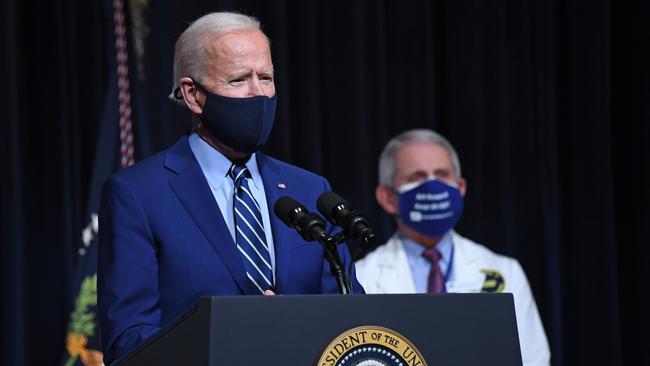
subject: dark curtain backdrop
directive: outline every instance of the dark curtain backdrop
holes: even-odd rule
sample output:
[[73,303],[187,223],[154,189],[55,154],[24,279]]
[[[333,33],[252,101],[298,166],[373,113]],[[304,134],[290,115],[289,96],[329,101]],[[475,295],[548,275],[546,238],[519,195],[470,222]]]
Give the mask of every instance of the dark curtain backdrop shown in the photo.
[[[188,112],[168,101],[174,40],[190,21],[211,10],[237,10],[258,16],[271,39],[280,105],[275,127],[265,152],[326,176],[339,194],[365,213],[384,238],[394,230],[391,222],[374,201],[377,156],[392,135],[413,127],[433,128],[447,136],[459,151],[468,187],[466,210],[457,231],[499,252],[516,257],[526,270],[549,337],[554,365],[650,365],[648,280],[643,275],[650,256],[644,229],[650,225],[650,56],[650,5],[642,1],[618,2],[604,0],[506,1],[182,1],[150,1],[143,14],[149,31],[144,40],[142,85],[152,142],[158,151],[171,143],[190,127]],[[70,285],[88,189],[106,79],[105,44],[108,30],[105,7],[99,2],[69,1],[48,2],[3,0],[0,16],[3,82],[0,97],[3,115],[0,133],[1,256],[0,271],[1,320],[0,363],[8,365],[56,365],[64,350],[65,327],[74,292]]]

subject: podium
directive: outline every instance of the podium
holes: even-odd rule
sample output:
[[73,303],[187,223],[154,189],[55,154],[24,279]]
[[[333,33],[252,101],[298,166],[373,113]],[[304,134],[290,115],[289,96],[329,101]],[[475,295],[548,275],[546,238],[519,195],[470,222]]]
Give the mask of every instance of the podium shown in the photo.
[[[175,321],[136,349],[113,364],[122,366],[141,365],[294,365],[298,366],[371,365],[436,366],[451,365],[518,366],[522,365],[512,294],[401,294],[397,295],[314,295],[205,297]],[[361,357],[372,358],[372,352],[390,361],[358,361]],[[361,340],[371,342],[375,338],[380,338],[374,343],[364,344]],[[362,327],[349,334],[343,333],[357,327]]]

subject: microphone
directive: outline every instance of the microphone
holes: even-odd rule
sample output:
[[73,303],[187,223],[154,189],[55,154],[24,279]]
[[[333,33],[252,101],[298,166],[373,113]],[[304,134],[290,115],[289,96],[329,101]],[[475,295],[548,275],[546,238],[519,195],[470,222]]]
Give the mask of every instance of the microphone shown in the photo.
[[287,225],[297,230],[304,240],[309,241],[317,240],[324,246],[326,258],[330,264],[330,270],[336,279],[341,294],[350,294],[351,285],[345,281],[345,274],[343,270],[343,265],[336,247],[337,241],[325,231],[325,223],[319,215],[309,212],[305,207],[295,200],[287,196],[283,196],[277,200],[274,206],[274,214]]
[[321,217],[308,211],[305,207],[295,200],[287,196],[283,196],[277,200],[274,206],[274,214],[287,225],[297,230],[304,240],[308,241],[321,240],[326,240],[329,236],[325,230],[325,224]]
[[375,245],[377,241],[377,237],[369,225],[367,217],[356,210],[345,200],[332,191],[321,194],[317,201],[317,207],[321,214],[335,224],[343,228],[345,234],[349,239],[360,240],[368,247]]

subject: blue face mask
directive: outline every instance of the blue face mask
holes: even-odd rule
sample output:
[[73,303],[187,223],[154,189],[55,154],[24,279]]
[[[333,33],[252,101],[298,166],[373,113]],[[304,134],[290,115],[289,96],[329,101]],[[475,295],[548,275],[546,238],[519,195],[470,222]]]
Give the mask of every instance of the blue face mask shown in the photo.
[[430,179],[423,182],[410,183],[400,187],[399,192],[399,215],[403,223],[414,230],[429,237],[439,237],[445,234],[455,226],[462,214],[464,203],[462,196],[459,189],[455,187],[435,179]]
[[267,141],[272,129],[275,116],[277,97],[256,96],[245,98],[233,98],[221,96],[210,92],[202,87],[202,91],[206,94],[206,99],[200,119],[202,123],[209,132],[222,143],[240,153],[250,154],[260,149]]

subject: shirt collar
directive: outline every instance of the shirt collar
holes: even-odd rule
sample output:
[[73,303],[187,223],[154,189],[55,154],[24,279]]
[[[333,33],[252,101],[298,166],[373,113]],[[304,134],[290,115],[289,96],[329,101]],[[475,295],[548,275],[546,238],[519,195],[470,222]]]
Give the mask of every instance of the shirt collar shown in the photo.
[[246,164],[246,166],[251,174],[251,178],[255,187],[258,189],[262,189],[262,184],[261,177],[259,171],[258,165],[256,159],[256,153],[252,154],[249,160]]
[[[209,184],[215,189],[219,189],[226,178],[231,179],[226,176],[232,164],[232,162],[220,152],[212,147],[195,132],[190,135],[189,139],[190,147],[203,171]],[[262,183],[256,160],[256,154],[254,152],[246,164],[246,166],[251,174],[254,186],[259,189]]]
[[[452,233],[450,229],[436,245],[436,249],[441,253],[441,260],[446,263],[449,263],[453,245]],[[416,257],[421,257],[426,248],[420,244],[416,242],[404,235],[400,233],[404,248],[408,256]]]

